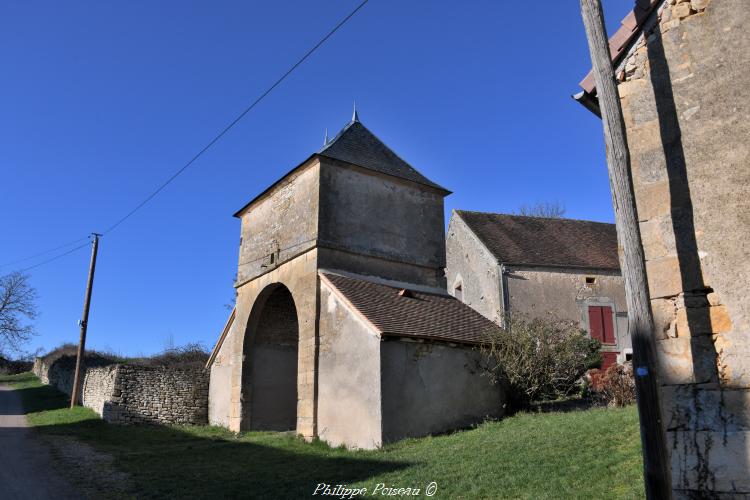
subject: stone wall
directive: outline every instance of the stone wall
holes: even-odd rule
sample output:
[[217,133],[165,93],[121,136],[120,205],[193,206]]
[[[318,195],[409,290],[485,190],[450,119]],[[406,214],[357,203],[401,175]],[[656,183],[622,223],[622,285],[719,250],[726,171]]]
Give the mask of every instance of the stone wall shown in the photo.
[[435,343],[412,342],[407,339],[391,340],[381,343],[382,428],[384,442],[390,442],[409,437],[416,437],[459,429],[503,416],[507,398],[504,389],[485,375],[482,367],[489,361],[475,348]]
[[261,275],[315,246],[318,234],[320,164],[318,160],[312,159],[298,171],[278,182],[243,209],[241,216],[241,237],[237,281],[240,285]]
[[315,437],[314,418],[314,385],[317,350],[315,341],[317,329],[317,249],[312,249],[287,262],[283,262],[269,271],[237,288],[236,313],[225,340],[218,347],[216,358],[210,368],[211,372],[211,424],[226,426],[236,432],[249,429],[252,418],[251,412],[252,384],[246,383],[252,358],[252,342],[246,342],[253,329],[253,324],[259,320],[265,305],[265,300],[279,284],[284,285],[292,295],[297,314],[299,333],[297,400],[297,419],[296,432],[308,439]]
[[[446,240],[447,256],[447,264],[446,268],[447,286],[449,293],[492,321],[500,323],[504,310],[501,285],[501,270],[497,260],[471,230],[467,226],[458,214],[454,211],[451,216]],[[456,291],[460,285],[460,294]]]
[[121,423],[206,424],[208,409],[208,372],[199,368],[149,367],[130,365],[119,365],[110,400],[104,404],[102,417],[109,422]]
[[349,448],[370,449],[379,447],[383,444],[382,431],[382,409],[380,359],[380,349],[381,341],[377,334],[361,317],[352,313],[348,306],[327,285],[321,284],[320,291],[321,310],[320,319],[320,351],[318,367],[319,390],[317,411],[319,438],[334,447],[344,445]]
[[111,401],[119,366],[117,365],[111,365],[100,367],[86,369],[83,379],[81,401],[83,405],[92,409],[101,416],[103,416],[103,411],[107,403]]
[[[602,345],[602,352],[617,352],[617,362],[626,362],[626,354],[631,353],[631,340],[628,334],[627,309],[625,294],[624,279],[618,272],[537,267],[510,266],[505,268],[505,280],[510,311],[521,312],[531,317],[540,318],[547,317],[551,312],[558,318],[577,322],[583,330],[591,332],[589,321],[589,306],[609,306],[612,310],[616,341],[614,345],[606,344]],[[587,278],[593,278],[595,283],[587,283]]]
[[750,494],[750,306],[747,287],[750,282],[750,141],[750,109],[747,86],[750,75],[750,11],[746,0],[666,0],[646,24],[645,29],[616,71],[631,157],[633,179],[657,335],[664,423],[672,458],[672,484],[676,497],[697,496]]
[[[443,191],[326,158],[321,160],[320,185],[319,246],[341,251],[328,257],[320,266],[401,281],[408,280],[416,284],[444,287],[445,248]],[[364,257],[373,257],[375,261],[347,259],[346,254]],[[343,259],[333,261],[338,255]]]
[[[107,422],[120,423],[206,424],[208,419],[208,372],[200,368],[152,367],[121,364],[87,367],[83,371],[79,400],[81,404],[94,410]],[[72,393],[75,364],[75,358],[62,357],[49,364],[37,357],[32,370],[41,381],[69,395]]]
[[[509,311],[535,317],[548,317],[550,313],[559,318],[578,322],[583,329],[589,332],[588,305],[610,306],[614,312],[613,322],[617,339],[616,344],[603,346],[603,352],[618,352],[618,362],[624,362],[631,351],[631,340],[627,331],[627,307],[625,301],[624,280],[618,271],[534,266],[508,265],[501,267],[497,260],[461,218],[459,214],[454,211],[451,217],[446,241],[447,253],[446,275],[449,293],[489,319],[499,324],[507,306]],[[595,283],[587,283],[587,278],[593,278]]]

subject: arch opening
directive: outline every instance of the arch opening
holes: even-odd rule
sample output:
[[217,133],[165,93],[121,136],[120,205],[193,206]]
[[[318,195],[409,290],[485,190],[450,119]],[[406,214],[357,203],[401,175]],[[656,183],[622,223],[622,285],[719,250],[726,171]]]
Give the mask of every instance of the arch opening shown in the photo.
[[299,327],[295,303],[289,289],[278,283],[264,290],[258,298],[251,314],[245,337],[243,369],[243,406],[247,405],[243,418],[242,428],[248,430],[281,431],[295,430],[297,418],[297,384]]

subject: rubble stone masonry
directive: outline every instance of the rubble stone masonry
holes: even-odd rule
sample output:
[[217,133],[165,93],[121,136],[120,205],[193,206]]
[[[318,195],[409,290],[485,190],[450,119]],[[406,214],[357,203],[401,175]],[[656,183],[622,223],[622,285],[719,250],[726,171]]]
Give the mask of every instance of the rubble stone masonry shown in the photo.
[[[183,424],[206,424],[208,417],[208,393],[209,373],[201,368],[153,367],[134,365],[117,364],[102,366],[89,367],[84,370],[80,398],[81,404],[94,410],[107,422],[123,424],[138,423]],[[67,394],[71,394],[75,363],[56,362],[49,366],[40,358],[36,358],[33,371],[42,382],[53,386]]]
[[735,497],[750,493],[750,276],[750,107],[747,84],[750,79],[750,9],[746,0],[665,0],[616,71],[631,157],[634,186],[657,336],[664,424],[670,446],[674,497]]

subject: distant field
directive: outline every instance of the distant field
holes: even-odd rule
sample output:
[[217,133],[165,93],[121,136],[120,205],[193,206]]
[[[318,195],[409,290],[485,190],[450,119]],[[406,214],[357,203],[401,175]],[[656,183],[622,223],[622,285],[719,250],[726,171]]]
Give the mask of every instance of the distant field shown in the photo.
[[[318,483],[339,484],[368,489],[368,498],[380,482],[387,487],[419,488],[423,499],[429,482],[437,483],[437,498],[643,498],[642,464],[636,407],[621,409],[596,409],[564,413],[522,414],[454,434],[401,441],[375,451],[352,451],[333,449],[320,442],[309,443],[290,435],[252,432],[235,435],[218,427],[180,426],[119,426],[104,424],[94,412],[84,408],[66,409],[67,397],[47,386],[42,386],[31,373],[0,377],[0,381],[14,385],[21,393],[30,421],[47,440],[74,438],[112,457],[112,466],[130,476],[127,488],[112,496],[216,498],[241,497],[297,498],[311,496]],[[80,471],[71,475],[79,481],[92,480]],[[105,489],[99,489],[96,496],[105,495]]]

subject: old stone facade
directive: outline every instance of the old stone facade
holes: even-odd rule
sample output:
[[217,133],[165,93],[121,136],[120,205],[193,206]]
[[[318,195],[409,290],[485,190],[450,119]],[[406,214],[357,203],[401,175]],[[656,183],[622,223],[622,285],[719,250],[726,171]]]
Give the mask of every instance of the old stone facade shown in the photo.
[[637,34],[617,62],[616,71],[631,158],[632,174],[656,329],[664,425],[670,448],[672,467],[672,487],[677,497],[703,497],[740,498],[750,494],[750,303],[747,290],[750,279],[750,102],[747,84],[750,74],[750,9],[746,0],[671,0],[654,3],[654,11],[635,28]]
[[[88,367],[84,369],[79,400],[83,406],[91,408],[106,421],[112,423],[206,424],[208,419],[208,373],[201,368],[152,367],[121,364]],[[43,382],[69,395],[72,394],[75,360],[62,358],[48,365],[40,358],[36,358],[32,372]]]
[[[383,367],[396,363],[403,378],[428,365],[466,356],[484,328],[496,328],[473,311],[452,299],[445,290],[445,252],[443,198],[449,193],[404,162],[359,122],[356,115],[343,132],[236,213],[242,224],[236,307],[210,358],[209,422],[235,430],[294,430],[308,439],[318,436],[331,444],[373,449],[389,439],[450,429],[502,413],[502,392],[477,373],[436,379],[427,385],[413,385],[411,397],[422,398],[433,390],[435,397],[427,408],[406,407],[393,401],[409,397],[392,392],[399,385]],[[448,308],[459,321],[434,328],[423,319],[431,308]],[[452,411],[448,394],[485,390],[492,396],[466,401],[461,412]],[[385,344],[406,342],[451,344],[447,351],[429,346],[410,356]],[[393,332],[391,321],[398,317],[413,330]],[[371,294],[370,300],[358,303],[363,294]],[[382,311],[390,312],[389,321],[382,318]],[[391,361],[391,356],[400,356],[401,362]],[[422,300],[414,298],[413,294],[425,294]]]
[[446,243],[447,255],[446,277],[450,293],[489,319],[500,324],[505,313],[520,313],[529,317],[553,317],[577,322],[585,330],[602,342],[603,366],[629,360],[632,354],[631,344],[627,329],[627,312],[624,293],[624,283],[619,268],[614,225],[564,219],[549,219],[458,210],[453,212],[449,225]]

